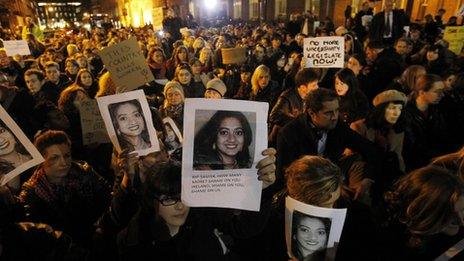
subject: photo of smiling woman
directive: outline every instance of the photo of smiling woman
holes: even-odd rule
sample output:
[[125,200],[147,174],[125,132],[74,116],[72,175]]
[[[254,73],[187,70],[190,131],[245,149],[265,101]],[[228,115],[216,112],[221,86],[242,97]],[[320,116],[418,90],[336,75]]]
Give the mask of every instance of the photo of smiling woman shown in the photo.
[[116,103],[108,104],[108,108],[110,115],[119,144],[122,150],[127,149],[131,152],[138,150],[150,149],[151,145],[146,123],[140,102],[136,99]]
[[[253,162],[250,151],[250,146],[253,140],[253,131],[247,118],[242,112],[234,111],[217,111],[197,132],[194,139],[194,147],[193,166],[194,170],[212,170],[235,169],[241,169],[250,168]],[[203,112],[197,110],[197,114]]]
[[329,218],[324,218],[307,215],[295,210],[293,213],[292,226],[292,241],[291,245],[292,249],[292,253],[295,258],[300,261],[321,260],[325,260],[325,251],[327,247],[327,244],[330,233],[331,221]]
[[21,143],[17,139],[14,135],[12,131],[5,125],[3,121],[0,121],[0,181],[3,175],[5,175],[19,166],[27,162],[33,158],[30,155]]

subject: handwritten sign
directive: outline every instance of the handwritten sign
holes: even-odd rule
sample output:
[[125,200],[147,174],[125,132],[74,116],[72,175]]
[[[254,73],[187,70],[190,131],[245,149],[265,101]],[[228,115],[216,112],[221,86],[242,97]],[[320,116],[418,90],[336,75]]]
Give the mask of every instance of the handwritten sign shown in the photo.
[[153,29],[156,30],[161,30],[163,29],[163,25],[162,22],[164,18],[163,9],[162,7],[156,7],[158,8],[153,8]]
[[143,54],[137,42],[136,38],[132,37],[130,39],[103,49],[100,53],[100,55],[106,67],[110,72],[111,77],[117,86],[116,90],[118,93],[130,91],[136,89],[136,88],[154,80],[154,78],[146,62]]
[[22,55],[29,55],[31,54],[27,41],[23,40],[11,40],[7,41],[3,41],[3,44],[6,51],[7,56]]
[[460,54],[464,45],[464,26],[447,26],[446,25],[443,39],[449,42],[449,49],[457,55],[461,55]]
[[80,104],[80,113],[82,130],[83,138],[83,144],[86,145],[94,143],[109,143],[110,141],[105,126],[105,124],[99,110],[99,108],[96,100],[90,100],[86,101],[82,101]]
[[319,68],[344,68],[344,37],[318,37],[316,38],[304,38],[304,56],[306,59],[306,67]]

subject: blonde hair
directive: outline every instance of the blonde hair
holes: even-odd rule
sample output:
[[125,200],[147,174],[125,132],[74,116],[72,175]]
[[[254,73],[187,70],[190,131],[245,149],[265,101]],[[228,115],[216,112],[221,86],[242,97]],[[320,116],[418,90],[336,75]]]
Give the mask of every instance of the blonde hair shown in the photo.
[[166,108],[170,105],[168,102],[167,96],[167,92],[171,89],[173,89],[177,91],[181,94],[182,100],[183,102],[185,99],[183,88],[179,82],[175,81],[171,81],[167,83],[166,82],[163,93],[165,97],[163,107]]
[[109,72],[105,72],[100,78],[98,84],[99,85],[99,89],[96,95],[96,97],[99,97],[103,96],[112,95],[116,93],[116,85],[112,79]]
[[73,44],[68,44],[66,48],[68,55],[68,57],[71,57],[78,53],[79,53],[79,49],[77,45]]
[[206,59],[204,52],[208,52],[210,54],[208,59],[211,60],[212,60],[213,53],[212,52],[211,48],[207,47],[203,47],[200,52],[199,57],[200,62],[203,64],[210,61],[206,61],[207,57]]
[[286,169],[285,174],[287,181],[287,185],[288,195],[293,198],[304,203],[319,206],[330,200],[333,193],[342,188],[343,178],[340,168],[329,160],[319,156],[304,156],[295,161]]
[[264,74],[270,77],[270,68],[265,65],[259,65],[255,70],[253,74],[251,79],[251,83],[252,95],[257,95],[257,94],[260,89],[259,82],[259,78]]

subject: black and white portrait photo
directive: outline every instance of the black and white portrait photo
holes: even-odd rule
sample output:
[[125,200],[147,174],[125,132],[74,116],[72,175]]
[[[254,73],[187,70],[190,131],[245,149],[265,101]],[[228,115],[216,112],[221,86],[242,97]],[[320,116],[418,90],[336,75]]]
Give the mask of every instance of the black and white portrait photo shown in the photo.
[[163,119],[163,124],[165,129],[165,133],[164,142],[166,149],[170,155],[177,152],[177,151],[181,150],[183,138],[181,133],[173,119],[169,117],[167,117]]
[[100,110],[107,130],[111,140],[116,148],[120,151],[125,150],[129,152],[136,152],[140,155],[145,155],[151,152],[159,151],[159,144],[156,136],[156,132],[153,126],[152,121],[151,113],[143,91],[139,90],[125,93],[108,96],[104,96],[97,99]]
[[256,115],[252,112],[229,111],[221,110],[197,110],[195,117],[196,119],[194,145],[194,170],[206,170],[235,169],[250,168],[253,161],[254,144],[253,143],[254,139]]
[[6,183],[29,168],[42,162],[43,158],[33,145],[27,138],[23,132],[11,118],[4,109],[0,107],[0,184],[2,185]]
[[258,211],[262,184],[256,177],[257,173],[256,164],[264,157],[260,154],[267,146],[267,121],[268,103],[259,102],[219,99],[210,99],[190,98],[185,100],[184,109],[182,156],[182,200],[190,206],[207,207],[222,207]]
[[292,230],[292,250],[293,256],[299,260],[324,260],[326,250],[331,226],[331,220],[328,218],[323,218],[304,214],[298,211],[293,211]]
[[289,256],[293,258],[292,260],[306,261],[327,260],[333,260],[336,255],[337,248],[336,246],[340,239],[345,221],[346,213],[347,209],[325,208],[306,204],[287,196],[285,206],[286,204],[285,218],[287,250]]

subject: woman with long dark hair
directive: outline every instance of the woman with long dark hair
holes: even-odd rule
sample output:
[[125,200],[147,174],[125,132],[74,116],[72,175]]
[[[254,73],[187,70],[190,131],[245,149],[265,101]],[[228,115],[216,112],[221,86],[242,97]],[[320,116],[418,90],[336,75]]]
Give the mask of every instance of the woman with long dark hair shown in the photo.
[[247,119],[243,113],[235,111],[217,111],[211,118],[198,132],[195,136],[194,151],[194,169],[232,169],[247,168],[251,167],[252,162],[249,147],[253,139],[250,125]]
[[349,124],[352,122],[362,118],[365,116],[369,108],[368,100],[365,94],[359,89],[359,85],[358,80],[352,70],[347,68],[344,68],[337,72],[335,76],[335,90],[340,98],[340,116],[343,121]]
[[135,99],[122,102],[110,104],[108,108],[111,118],[121,149],[127,149],[130,151],[148,149],[151,145],[146,123],[140,102]]

